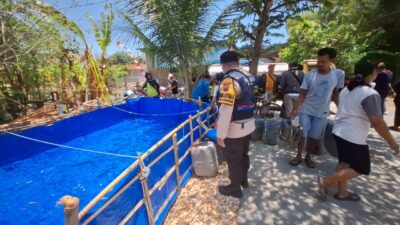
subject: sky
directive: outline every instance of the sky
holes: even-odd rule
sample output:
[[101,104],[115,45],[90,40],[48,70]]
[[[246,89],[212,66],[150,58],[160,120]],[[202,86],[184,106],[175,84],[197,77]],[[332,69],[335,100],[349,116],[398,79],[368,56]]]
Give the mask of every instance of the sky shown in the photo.
[[[60,11],[80,27],[87,39],[90,47],[96,56],[99,56],[101,51],[96,42],[92,26],[85,14],[88,13],[100,24],[100,15],[104,10],[104,4],[111,3],[114,10],[120,9],[124,7],[127,1],[121,0],[42,0],[51,5]],[[123,32],[122,27],[122,21],[118,18],[118,14],[115,14],[114,27],[112,35],[112,41],[107,50],[107,55],[111,55],[116,52],[124,50],[115,44],[119,40],[125,43],[125,39],[122,35]],[[271,37],[270,40],[272,44],[286,42],[287,38],[287,32],[285,26],[276,31],[283,34],[283,37]],[[222,8],[232,2],[232,0],[224,0],[219,2],[219,7]],[[139,55],[139,51],[135,49],[131,49],[132,53]],[[242,45],[239,42],[238,46]]]

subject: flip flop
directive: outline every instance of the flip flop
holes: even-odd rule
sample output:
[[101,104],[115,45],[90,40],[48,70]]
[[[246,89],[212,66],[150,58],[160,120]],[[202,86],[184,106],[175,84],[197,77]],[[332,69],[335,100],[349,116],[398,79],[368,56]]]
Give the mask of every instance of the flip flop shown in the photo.
[[302,163],[302,159],[292,158],[294,159],[292,159],[289,161],[290,165],[295,166],[300,165],[298,164]]
[[305,159],[305,164],[306,162],[307,167],[312,168],[316,168],[315,163],[310,159]]
[[317,180],[318,186],[319,198],[320,196],[321,200],[327,200],[328,190],[328,188],[322,185],[321,182],[321,177],[319,176],[317,176]]
[[357,194],[349,192],[347,196],[343,198],[344,197],[339,197],[339,195],[337,194],[334,195],[334,198],[341,201],[360,201],[361,199],[361,197]]

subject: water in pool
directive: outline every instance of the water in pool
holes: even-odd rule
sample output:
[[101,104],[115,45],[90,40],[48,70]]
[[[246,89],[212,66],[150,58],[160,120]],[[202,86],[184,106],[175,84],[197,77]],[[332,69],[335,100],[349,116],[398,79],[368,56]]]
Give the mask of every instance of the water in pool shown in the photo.
[[[84,206],[106,186],[136,159],[109,156],[60,148],[53,148],[24,160],[15,162],[1,166],[0,171],[0,225],[39,224],[51,225],[58,224],[63,224],[63,210],[61,206],[56,206],[56,202],[64,195],[71,195],[80,198],[80,209]],[[72,140],[62,144],[75,147],[98,150],[127,155],[137,155],[137,153],[144,152],[180,123],[178,119],[164,118],[131,118],[109,127]]]

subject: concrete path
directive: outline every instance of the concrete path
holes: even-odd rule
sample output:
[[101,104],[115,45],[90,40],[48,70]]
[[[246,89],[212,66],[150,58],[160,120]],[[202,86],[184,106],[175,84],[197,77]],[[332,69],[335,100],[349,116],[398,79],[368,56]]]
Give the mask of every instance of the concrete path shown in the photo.
[[[375,132],[371,132],[369,141],[372,161],[372,170],[370,175],[359,177],[349,184],[349,189],[360,194],[363,199],[359,202],[343,202],[336,200],[331,196],[336,192],[336,187],[331,189],[328,201],[320,201],[315,197],[317,192],[317,175],[328,176],[334,170],[337,160],[326,154],[316,157],[317,169],[309,169],[304,163],[297,167],[293,167],[287,162],[296,153],[284,144],[273,147],[265,145],[260,142],[251,143],[251,168],[249,174],[250,187],[245,190],[238,214],[238,224],[249,225],[278,224],[286,225],[297,224],[375,224],[400,224],[400,157],[394,157],[389,150],[388,146]],[[388,101],[388,114],[393,115],[394,107]],[[388,124],[392,124],[393,116],[386,116]],[[392,132],[398,141],[400,144],[400,133]]]

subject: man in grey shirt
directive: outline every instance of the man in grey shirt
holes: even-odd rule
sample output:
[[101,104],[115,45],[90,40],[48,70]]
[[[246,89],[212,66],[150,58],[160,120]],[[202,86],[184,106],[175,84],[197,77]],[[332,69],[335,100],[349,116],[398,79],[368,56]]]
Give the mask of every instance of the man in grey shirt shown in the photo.
[[283,117],[286,118],[291,118],[291,113],[293,110],[295,104],[299,95],[300,95],[300,87],[303,81],[304,77],[304,73],[299,69],[299,65],[291,65],[290,70],[283,73],[282,76],[279,86],[279,88],[283,91],[284,95],[283,108]]
[[341,70],[331,68],[331,65],[336,57],[336,51],[332,48],[323,48],[318,51],[318,56],[317,69],[314,69],[309,72],[305,76],[301,86],[301,90],[293,112],[292,113],[292,117],[296,116],[299,112],[300,127],[302,131],[302,137],[299,142],[297,156],[290,161],[290,164],[295,166],[301,163],[302,159],[302,153],[305,143],[307,143],[307,153],[305,159],[306,165],[311,168],[315,167],[314,163],[311,159],[311,153],[315,151],[319,144],[319,142],[323,135],[327,121],[327,118],[330,114],[330,102],[333,100],[338,106],[339,98],[338,99],[339,89],[344,88],[344,72]]

